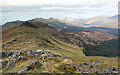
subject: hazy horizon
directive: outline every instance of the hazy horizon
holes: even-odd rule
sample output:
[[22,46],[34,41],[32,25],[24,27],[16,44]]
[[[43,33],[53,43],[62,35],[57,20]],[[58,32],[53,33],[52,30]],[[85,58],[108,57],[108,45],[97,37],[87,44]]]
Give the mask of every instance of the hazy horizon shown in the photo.
[[46,18],[52,17],[55,18],[62,18],[66,17],[73,18],[90,18],[100,16],[102,15],[113,16],[118,14],[118,1],[120,0],[112,0],[114,1],[108,0],[96,0],[98,1],[94,0],[73,0],[75,1],[71,0],[50,0],[52,1],[46,0],[28,0],[30,1],[26,0],[22,0],[18,1],[14,0],[1,0],[0,5],[1,11],[0,9],[0,14],[2,18],[2,22],[1,20],[0,25],[4,24],[5,23],[10,21],[21,20],[27,20],[35,18],[41,18],[39,17]]

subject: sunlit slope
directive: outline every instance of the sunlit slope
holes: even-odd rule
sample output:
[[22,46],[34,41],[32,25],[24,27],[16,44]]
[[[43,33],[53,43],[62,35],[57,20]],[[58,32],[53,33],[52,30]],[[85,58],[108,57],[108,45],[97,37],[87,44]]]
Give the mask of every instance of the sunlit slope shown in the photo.
[[[65,56],[84,56],[84,55],[81,48],[80,48],[75,44],[70,44],[72,43],[71,37],[66,37],[66,35],[57,31],[53,28],[50,26],[49,26],[46,24],[38,22],[26,22],[24,23],[20,26],[19,26],[9,29],[3,31],[2,40],[3,38],[2,42],[3,44],[2,49],[5,50],[12,50],[19,51],[33,49],[43,49],[52,50],[56,52],[62,53]],[[69,43],[70,41],[71,43]]]

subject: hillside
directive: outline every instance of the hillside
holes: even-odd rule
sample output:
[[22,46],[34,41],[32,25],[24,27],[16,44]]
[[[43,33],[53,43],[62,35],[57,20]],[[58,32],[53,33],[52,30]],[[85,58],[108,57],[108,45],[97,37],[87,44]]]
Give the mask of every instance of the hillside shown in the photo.
[[[2,44],[3,42],[2,49],[4,51],[0,52],[1,56],[2,55],[0,58],[1,58],[0,63],[0,67],[2,68],[2,72],[5,73],[48,73],[46,74],[53,73],[80,73],[78,74],[85,73],[118,73],[118,62],[117,57],[99,57],[101,56],[105,56],[102,54],[99,56],[92,56],[93,55],[94,55],[93,51],[90,51],[93,49],[89,49],[94,47],[90,47],[91,45],[97,47],[96,45],[102,44],[106,47],[110,44],[106,44],[92,41],[90,39],[83,37],[80,36],[81,33],[73,33],[67,32],[63,33],[50,26],[47,24],[40,22],[24,22],[24,23],[19,26],[18,26],[8,29],[2,31],[3,35],[2,36]],[[100,50],[99,50],[97,55],[102,51]],[[88,50],[87,51],[86,47],[89,46],[88,49]],[[109,53],[109,51],[107,50],[105,51]],[[113,40],[112,44],[114,42]],[[85,52],[86,55],[84,55]],[[111,55],[112,54],[108,55],[111,56]],[[88,53],[91,52],[90,54]],[[90,55],[91,53],[91,56],[89,56]]]
[[12,51],[6,51],[0,52],[0,54],[3,54],[3,57],[0,57],[3,60],[0,63],[0,68],[2,68],[2,73],[13,73],[17,74],[19,73],[24,74],[22,73],[29,74],[44,74],[59,73],[66,74],[71,73],[76,75],[77,72],[77,74],[88,73],[118,73],[118,62],[117,58],[98,57],[97,56],[91,57],[64,57],[62,54],[46,50],[27,50],[25,51],[16,52]]
[[[24,41],[23,40],[26,40],[28,37],[30,40],[34,39],[34,43],[31,43],[34,44],[33,46],[35,45],[36,47],[34,47],[34,48],[32,47],[33,49],[40,46],[40,45],[41,47],[46,48],[46,47],[43,46],[47,46],[48,49],[54,49],[53,45],[54,46],[53,43],[50,42],[53,41],[55,37],[55,40],[59,40],[61,42],[62,41],[70,44],[74,44],[80,47],[80,48],[84,48],[87,49],[85,52],[88,50],[90,50],[85,47],[88,47],[89,44],[91,46],[92,45],[92,46],[100,45],[101,42],[108,41],[113,39],[117,39],[117,36],[118,36],[118,29],[115,28],[106,28],[106,27],[88,27],[88,28],[85,28],[85,27],[71,26],[70,24],[60,20],[60,19],[48,18],[48,19],[44,19],[44,18],[35,18],[36,19],[28,20],[28,22],[32,23],[31,22],[35,22],[38,23],[39,21],[40,23],[45,23],[47,25],[47,27],[50,27],[50,28],[47,28],[43,26],[42,27],[44,27],[45,29],[43,29],[41,28],[39,29],[39,26],[38,27],[32,24],[33,26],[30,27],[30,25],[27,25],[27,27],[25,25],[23,25],[23,23],[26,24],[24,22],[27,22],[27,21],[13,21],[13,22],[9,22],[4,25],[2,27],[4,31],[3,31],[3,36],[5,36],[5,38],[3,37],[4,39],[3,40],[4,42],[3,42],[3,49],[6,49],[6,50],[12,50],[12,49],[15,49],[15,50],[20,50],[20,48],[19,48],[19,44],[16,46],[15,47],[12,47],[14,41],[15,40],[15,42],[20,43],[16,41],[18,39],[18,40],[22,40],[22,41],[19,42],[25,42],[25,43],[28,43],[28,44],[25,45],[28,46],[28,48],[27,49],[29,49],[29,42],[31,44],[30,42],[32,41],[27,40],[28,42]],[[11,30],[14,31],[13,29],[15,29],[15,32],[12,33],[15,33],[14,36],[18,36],[18,35],[27,35],[28,33],[29,35],[24,37],[25,36],[15,37],[15,38],[12,38],[12,40],[7,39],[6,37],[9,37],[9,35],[10,35],[10,38],[13,37],[13,34],[9,34],[8,32],[11,32]],[[106,56],[106,52],[111,52],[108,49],[106,49],[107,51],[102,54],[101,54],[101,56]],[[50,43],[51,43],[50,45],[50,47],[46,45],[46,43],[44,42],[44,40]],[[42,42],[42,43],[36,43],[39,42],[39,41],[36,42],[36,40],[40,40],[40,42]],[[37,34],[42,34],[41,38],[40,36],[38,37],[38,35]],[[90,51],[93,52],[96,51],[97,47],[95,47],[96,49],[94,49],[94,51]],[[96,55],[95,53],[91,53],[90,55]],[[72,21],[77,19],[72,19],[72,18],[69,21]],[[98,54],[99,52],[103,51],[102,49],[101,50],[98,50]],[[32,29],[30,29],[31,30],[31,33],[28,28],[30,27],[30,28],[32,28]],[[52,35],[49,38],[45,38],[48,37],[48,35]],[[30,36],[33,37],[34,36],[34,38],[29,38]],[[21,49],[24,49],[25,47],[24,45],[23,48],[21,48]],[[44,30],[47,29],[48,30],[48,32]],[[58,48],[56,47],[55,49],[59,49],[59,47]],[[4,29],[8,29],[8,30],[4,30]],[[21,30],[21,29],[25,29],[25,30]],[[25,26],[24,28],[21,27]],[[7,33],[4,33],[5,32],[7,31]],[[35,30],[33,30],[33,27]],[[50,30],[50,29],[53,29],[53,30]],[[5,36],[5,34],[8,34]],[[85,53],[86,55],[89,55]],[[22,46],[21,44],[20,47]],[[10,30],[9,28],[11,28]],[[18,29],[20,29],[20,31]],[[37,28],[38,30],[36,30]],[[58,33],[56,33],[57,31]],[[48,40],[50,38],[50,40]],[[11,42],[13,43],[11,44]],[[113,49],[115,49],[114,47]],[[113,54],[112,56],[114,56]],[[36,33],[36,34],[33,33]],[[17,28],[17,30],[16,29]]]
[[[118,18],[106,17],[96,17],[92,19],[96,20],[94,22],[98,21],[97,22],[97,25],[86,23],[91,20],[91,18],[89,19],[80,19],[68,18],[60,19],[50,18],[46,19],[42,18],[36,18],[29,20],[27,20],[27,21],[32,22],[41,22],[49,25],[53,27],[59,31],[63,29],[66,31],[67,30],[72,30],[70,31],[74,32],[72,31],[77,32],[75,31],[79,32],[77,31],[89,30],[108,33],[115,35],[118,35],[118,29],[115,27],[118,27],[117,23],[116,25],[117,21],[116,23],[117,19]],[[25,22],[27,22],[25,21],[21,21],[17,20],[17,21],[8,22],[3,25],[2,26],[2,30],[8,29],[14,27],[18,26]],[[115,20],[115,24],[113,23],[111,23]],[[110,28],[112,27],[108,25],[112,25],[113,28]],[[97,18],[97,20],[95,19]],[[105,20],[106,19],[108,20]],[[103,21],[100,21],[101,20]],[[101,24],[102,23],[104,24]]]
[[[57,19],[51,18],[47,19],[41,18],[34,18],[36,19],[26,20],[29,22],[41,22],[49,25],[57,29],[60,29],[68,26],[68,24],[61,22]],[[2,25],[2,30],[8,29],[14,27],[19,26],[23,23],[27,21],[11,21],[13,22],[8,22]]]
[[118,39],[113,39],[108,41],[102,42],[100,42],[100,45],[92,46],[94,45],[87,45],[85,46],[85,50],[84,51],[85,55],[90,56],[101,56],[114,57],[119,56],[118,51]]
[[[80,27],[75,27],[75,26],[73,27],[69,27],[61,30],[61,32],[63,32],[67,34],[72,36],[76,41],[76,44],[80,47],[84,47],[84,51],[85,55],[90,56],[108,56],[106,57],[118,56],[117,51],[118,53],[118,42],[117,44],[118,37],[115,35],[107,33],[108,32],[110,31],[109,28],[105,28],[105,29],[104,28],[100,28],[101,29],[108,30],[109,31],[103,32],[105,31],[99,31],[99,28],[98,29],[98,32],[96,27],[96,31],[93,31],[88,28],[88,29]],[[94,27],[93,29],[95,29]],[[114,43],[114,47],[113,45]]]
[[[111,29],[111,30],[110,32],[110,28],[101,28],[95,27],[87,28],[74,26],[70,26],[70,27],[65,28],[60,31],[63,32],[70,34],[68,33],[72,33],[76,35],[82,39],[82,38],[86,39],[84,38],[89,39],[92,41],[105,41],[115,39],[117,39],[117,32],[119,30],[115,29]],[[116,33],[114,33],[115,31]],[[113,35],[114,34],[116,35]]]
[[116,15],[111,17],[109,16],[101,16],[89,18],[76,18],[78,19],[74,18],[63,18],[62,21],[66,23],[72,24],[73,26],[86,27],[101,27],[114,28],[118,28],[118,15]]
[[13,22],[8,22],[3,25],[2,26],[2,30],[8,29],[14,27],[21,25],[23,22],[24,21],[11,21]]
[[[84,56],[84,54],[83,54],[81,49],[74,43],[73,42],[71,39],[71,37],[65,37],[68,36],[64,34],[55,30],[54,28],[46,24],[38,22],[26,22],[24,23],[20,26],[19,26],[9,29],[3,31],[2,40],[3,45],[2,48],[4,50],[15,50],[20,51],[20,50],[37,49],[46,49],[56,51],[54,52],[64,53],[64,55],[69,56]],[[72,43],[74,44],[71,44]],[[75,50],[77,51],[74,51]]]

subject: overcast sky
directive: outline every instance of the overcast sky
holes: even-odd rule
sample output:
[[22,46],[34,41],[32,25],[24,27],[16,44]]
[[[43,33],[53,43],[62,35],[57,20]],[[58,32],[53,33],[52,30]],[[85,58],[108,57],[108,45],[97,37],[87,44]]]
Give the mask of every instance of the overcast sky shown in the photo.
[[27,20],[35,18],[43,17],[44,18],[54,17],[55,18],[62,18],[66,17],[75,18],[88,18],[98,16],[106,15],[110,16],[117,15],[118,13],[118,1],[120,0],[0,0],[0,20],[2,15],[2,22],[1,20],[0,24],[4,24],[5,22],[17,20]]

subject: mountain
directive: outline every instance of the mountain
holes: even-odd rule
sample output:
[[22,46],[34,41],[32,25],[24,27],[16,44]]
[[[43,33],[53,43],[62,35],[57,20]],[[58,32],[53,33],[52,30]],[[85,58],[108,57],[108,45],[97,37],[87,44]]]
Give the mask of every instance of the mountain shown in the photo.
[[80,36],[78,37],[87,38],[93,41],[105,41],[113,39],[117,39],[118,31],[118,29],[109,28],[99,27],[91,27],[87,28],[74,26],[70,26],[72,27],[65,28],[61,30],[61,32],[65,32],[74,33],[78,35]]
[[[10,26],[9,25],[9,24],[12,25],[10,21],[8,24],[7,22],[5,26],[4,24],[3,27],[9,28],[4,30],[3,31],[3,46],[2,46],[4,50],[20,50],[21,48],[21,46],[23,46],[22,50],[26,50],[30,48],[34,49],[35,48],[46,48],[51,50],[62,49],[64,50],[62,53],[67,50],[73,51],[75,49],[69,49],[68,50],[69,46],[66,47],[65,51],[63,46],[62,44],[68,44],[75,45],[75,47],[78,46],[78,48],[83,48],[87,50],[86,47],[90,46],[97,46],[101,45],[102,42],[111,41],[109,40],[117,39],[118,31],[116,28],[97,27],[85,27],[72,26],[71,24],[63,22],[58,19],[51,18],[47,19],[41,18],[36,18],[31,20],[25,21],[20,21],[14,22],[12,27]],[[62,42],[60,48],[56,46],[56,44],[53,39],[55,39],[61,42]],[[106,56],[106,53],[110,51],[107,48],[107,51],[104,53],[100,55],[102,56]],[[69,21],[77,20],[71,18]],[[31,43],[31,40],[33,40],[33,43]],[[82,53],[82,50],[80,50],[80,53]],[[101,52],[99,49],[98,53]],[[29,48],[29,44],[33,46],[30,46]],[[74,55],[74,54],[70,54],[71,55],[75,56]],[[69,55],[69,52],[67,52],[68,54]],[[42,35],[37,35],[40,34]],[[22,44],[19,43],[21,42]],[[95,51],[90,51],[93,52]],[[89,24],[87,25],[89,26]],[[8,38],[9,36],[9,40]],[[25,43],[25,47],[24,45]],[[17,40],[19,41],[16,41]],[[94,56],[94,53],[93,54]]]
[[[81,74],[86,72],[89,73],[106,73],[106,71],[108,71],[107,73],[113,73],[118,71],[118,67],[117,69],[118,63],[118,58],[116,57],[112,58],[109,56],[117,56],[116,52],[118,52],[112,48],[117,46],[115,42],[119,40],[101,41],[96,41],[98,42],[92,41],[93,40],[87,38],[88,36],[83,37],[85,33],[85,35],[90,35],[88,34],[89,32],[91,36],[98,37],[95,35],[100,33],[101,32],[91,31],[84,31],[83,33],[84,28],[81,32],[64,32],[64,33],[57,30],[53,27],[47,24],[40,22],[31,22],[27,21],[29,22],[25,22],[18,26],[13,27],[2,31],[3,35],[2,36],[2,51],[0,52],[2,61],[0,59],[0,66],[2,70],[2,73],[41,73],[39,74],[46,73],[73,73],[79,73]],[[106,57],[99,57],[101,56],[108,56]],[[93,33],[95,33],[96,34],[91,34]],[[108,37],[110,35],[109,33]],[[113,68],[112,70],[110,69]],[[98,71],[95,70],[97,69]]]
[[111,16],[113,17],[105,16],[97,16],[99,17],[87,18],[82,18],[74,19],[73,17],[71,21],[71,18],[65,18],[61,19],[66,23],[69,23],[75,26],[86,27],[101,27],[114,28],[118,28],[118,20],[117,16]]
[[[34,18],[36,19],[28,20],[30,22],[42,22],[46,24],[48,24],[53,27],[57,29],[59,29],[64,28],[68,26],[69,25],[63,22],[61,22],[57,19],[51,18],[47,19],[41,18]],[[2,30],[8,29],[14,27],[19,26],[23,23],[27,21],[18,21],[20,20],[16,21],[8,22],[3,25],[2,26]]]
[[20,25],[24,22],[22,21],[17,20],[17,21],[8,22],[3,25],[2,26],[2,30],[8,29],[14,27],[15,27]]
[[118,69],[118,42],[118,38],[112,31],[117,30],[112,28],[98,27],[91,27],[87,28],[83,27],[73,26],[67,23],[59,21],[56,19],[52,18],[48,19],[38,18],[39,19],[35,19],[27,21],[21,22],[22,21],[16,22],[17,21],[10,23],[10,22],[5,25],[6,26],[4,30],[2,30],[2,50],[0,53],[0,59],[1,57],[0,64],[0,69],[2,69],[2,73],[41,73],[39,74],[45,73],[49,73],[47,74],[54,73],[81,73],[79,74],[86,73],[117,73]]
[[100,56],[102,55],[105,56],[113,57],[114,55],[114,57],[119,55],[118,52],[118,39],[113,39],[108,41],[102,42],[100,42],[100,45],[92,46],[94,45],[87,45],[85,46],[85,50],[84,51],[85,55],[89,56],[93,55],[91,56],[97,56],[95,55]]
[[[75,39],[76,40],[76,44],[80,47],[83,47],[84,49],[84,54],[88,56],[112,56],[110,57],[114,56],[118,56],[118,49],[117,45],[118,45],[117,43],[118,37],[117,35],[113,35],[112,32],[110,35],[110,32],[109,28],[107,29],[108,28],[103,29],[105,28],[101,28],[99,29],[97,26],[95,31],[92,30],[96,28],[91,29],[92,28],[87,28],[79,27],[73,26],[75,27],[69,27],[61,30],[61,32],[63,32],[67,34],[72,36],[74,40]],[[100,29],[108,30],[107,32],[101,30],[101,32]],[[109,33],[107,33],[108,31],[109,31]],[[97,27],[98,29],[97,31]]]
[[118,31],[120,30],[116,28],[112,28],[100,27],[89,27],[88,29],[95,31],[103,32],[111,34],[118,36]]
[[[50,50],[61,53],[65,56],[84,56],[84,55],[81,48],[77,47],[79,46],[77,45],[73,42],[72,37],[60,32],[55,29],[47,24],[46,24],[39,22],[24,22],[22,25],[14,27],[15,28],[7,29],[2,31],[3,35],[2,36],[2,48],[3,52],[5,50],[10,51],[8,50],[13,50],[17,51],[33,49],[41,49]],[[74,51],[75,50],[77,51]]]
[[[42,18],[37,18],[29,20],[28,21],[31,22],[42,22],[49,25],[53,27],[59,31],[61,30],[69,27],[70,28],[76,26],[74,27],[78,26],[80,28],[81,26],[83,30],[84,29],[86,28],[93,31],[99,31],[106,32],[111,34],[118,35],[118,28],[117,30],[118,26],[117,21],[117,17],[113,16],[114,18],[106,16],[98,16],[100,17],[88,18],[89,19],[82,18],[78,19],[72,18],[68,18],[58,19],[50,18],[46,19]],[[2,25],[2,28],[3,30],[8,29],[13,27],[18,26],[27,21],[19,21],[18,19],[18,21],[8,22],[6,24]]]

